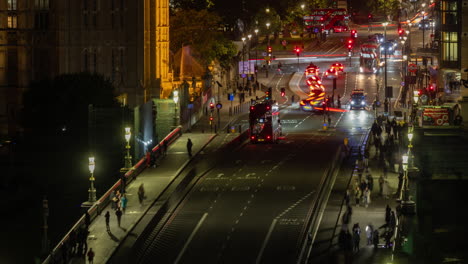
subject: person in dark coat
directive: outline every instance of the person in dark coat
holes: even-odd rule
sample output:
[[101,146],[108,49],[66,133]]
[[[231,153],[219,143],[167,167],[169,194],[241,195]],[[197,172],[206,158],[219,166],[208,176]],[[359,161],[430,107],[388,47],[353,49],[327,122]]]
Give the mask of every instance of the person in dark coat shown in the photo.
[[105,215],[105,219],[106,227],[107,231],[110,231],[109,220],[110,222],[110,214],[108,210]]
[[372,237],[373,241],[374,249],[377,249],[378,248],[379,240],[379,231],[376,229],[375,229]]
[[387,203],[385,215],[385,220],[386,224],[389,224],[390,220],[391,213],[391,209],[389,205]]
[[357,232],[353,232],[353,251],[358,252],[359,252],[360,248],[359,250],[360,244],[359,246],[360,242],[360,234]]
[[192,148],[193,144],[190,138],[188,138],[187,145],[187,149],[189,157],[192,157]]
[[120,227],[121,223],[122,211],[119,209],[121,208],[117,209],[115,213],[117,217],[118,226]]

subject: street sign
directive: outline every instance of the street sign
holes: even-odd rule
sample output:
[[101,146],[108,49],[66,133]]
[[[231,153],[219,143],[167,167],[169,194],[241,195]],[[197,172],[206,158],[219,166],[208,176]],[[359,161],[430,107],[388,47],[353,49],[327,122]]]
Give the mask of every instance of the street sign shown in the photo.
[[417,71],[418,67],[416,64],[410,64],[408,65],[408,69],[410,72],[414,72],[413,73]]
[[403,80],[400,84],[401,86],[405,86],[405,82]]
[[228,100],[230,101],[234,101],[234,94],[233,93],[229,93],[228,96]]
[[187,105],[188,109],[193,109],[194,105],[195,104],[191,103]]
[[221,103],[217,103],[216,106],[217,109],[221,109],[222,108],[222,104]]

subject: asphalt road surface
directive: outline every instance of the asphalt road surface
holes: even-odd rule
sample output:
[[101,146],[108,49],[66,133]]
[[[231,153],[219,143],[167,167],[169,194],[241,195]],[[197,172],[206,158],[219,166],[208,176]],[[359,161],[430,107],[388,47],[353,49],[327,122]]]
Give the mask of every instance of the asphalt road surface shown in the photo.
[[[321,113],[303,112],[285,98],[279,97],[279,87],[287,86],[288,78],[298,68],[293,56],[283,56],[282,61],[284,75],[277,74],[270,85],[274,87],[273,98],[278,100],[282,108],[280,116],[286,138],[278,144],[255,144],[245,143],[234,151],[226,152],[217,151],[217,148],[209,148],[198,159],[200,163],[197,172],[205,172],[175,210],[167,215],[167,219],[159,228],[157,235],[134,261],[140,263],[293,263],[297,258],[304,238],[307,234],[305,228],[310,216],[310,210],[317,196],[321,180],[345,137],[360,136],[372,125],[374,114],[370,106],[365,110],[354,110],[347,112],[330,112],[333,130],[321,131],[324,119]],[[358,58],[352,58],[350,62],[356,66],[346,67],[345,72],[338,77],[335,95],[341,94],[343,108],[347,108],[350,92],[356,88],[365,89],[369,106],[377,95],[382,98],[383,91],[377,90],[377,84],[382,75],[358,73]],[[328,48],[310,52],[299,64],[299,71],[303,71],[312,60],[324,71],[334,62],[349,64],[348,58],[342,55],[345,51],[344,43],[340,40],[348,35],[337,34],[327,40]],[[398,61],[392,57],[389,61],[388,79],[393,83],[399,80]],[[303,77],[296,85],[305,92],[308,90]],[[324,80],[327,94],[332,94],[331,80]],[[245,118],[238,122],[247,122]]]

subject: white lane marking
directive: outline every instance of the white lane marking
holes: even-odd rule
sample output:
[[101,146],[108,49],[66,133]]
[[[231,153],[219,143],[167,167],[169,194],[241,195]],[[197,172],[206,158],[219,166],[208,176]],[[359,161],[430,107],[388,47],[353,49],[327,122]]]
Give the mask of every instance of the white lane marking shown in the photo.
[[260,263],[260,261],[262,257],[263,253],[271,235],[274,228],[277,222],[277,218],[274,218],[270,226],[267,234],[262,244],[262,246],[257,257],[256,262],[256,263]]
[[204,221],[208,215],[208,213],[204,213],[204,214],[200,220],[199,221],[195,228],[190,235],[184,246],[180,252],[174,263],[176,264],[180,261],[182,257],[196,233],[201,226]]

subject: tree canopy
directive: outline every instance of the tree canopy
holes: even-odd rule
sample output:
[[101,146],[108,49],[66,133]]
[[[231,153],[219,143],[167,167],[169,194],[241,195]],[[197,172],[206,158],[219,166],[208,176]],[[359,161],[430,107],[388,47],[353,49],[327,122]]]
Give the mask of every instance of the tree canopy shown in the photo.
[[236,53],[234,45],[224,37],[223,32],[219,31],[221,24],[221,18],[214,13],[207,10],[188,10],[180,9],[175,12],[171,19],[171,49],[174,53],[183,46],[186,45],[190,45],[194,48],[196,56],[204,66],[208,65],[214,60],[218,60],[222,65],[228,63],[223,60],[230,60]]

